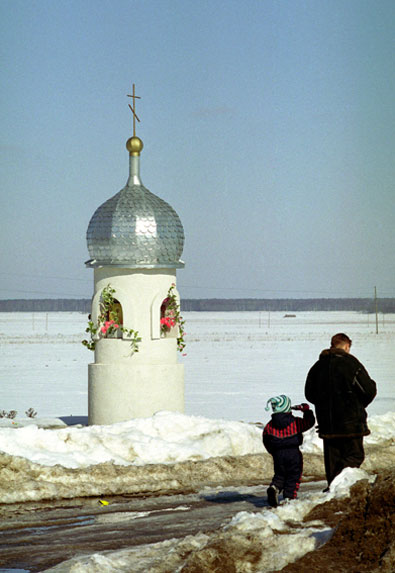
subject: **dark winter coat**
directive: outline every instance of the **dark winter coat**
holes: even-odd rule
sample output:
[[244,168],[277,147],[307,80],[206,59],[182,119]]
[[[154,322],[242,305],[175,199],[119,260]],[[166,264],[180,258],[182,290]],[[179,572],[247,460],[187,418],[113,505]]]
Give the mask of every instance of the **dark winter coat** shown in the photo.
[[333,348],[322,351],[318,360],[309,371],[305,386],[305,398],[315,406],[320,438],[361,437],[370,433],[366,422],[367,416],[365,408],[374,398],[376,394],[376,383],[371,379],[363,365],[352,355],[339,348]]
[[315,422],[315,417],[312,410],[308,410],[303,413],[303,418],[293,416],[292,413],[273,413],[271,419],[266,425],[263,431],[263,442],[265,447],[270,454],[274,454],[281,449],[297,448],[302,444],[303,440],[302,432],[311,428]]

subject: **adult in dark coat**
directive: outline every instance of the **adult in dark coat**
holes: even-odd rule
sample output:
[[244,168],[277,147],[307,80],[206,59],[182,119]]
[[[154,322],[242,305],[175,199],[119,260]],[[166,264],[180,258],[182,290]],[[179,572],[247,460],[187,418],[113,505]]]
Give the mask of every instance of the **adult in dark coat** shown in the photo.
[[357,358],[350,354],[351,340],[347,335],[340,333],[332,336],[330,348],[322,351],[317,362],[313,365],[308,374],[305,386],[305,396],[308,401],[314,404],[318,425],[319,436],[323,439],[325,468],[328,486],[336,476],[346,467],[359,467],[364,460],[363,437],[370,433],[367,424],[367,414],[365,408],[374,398],[376,394],[376,383],[372,380],[364,367]]

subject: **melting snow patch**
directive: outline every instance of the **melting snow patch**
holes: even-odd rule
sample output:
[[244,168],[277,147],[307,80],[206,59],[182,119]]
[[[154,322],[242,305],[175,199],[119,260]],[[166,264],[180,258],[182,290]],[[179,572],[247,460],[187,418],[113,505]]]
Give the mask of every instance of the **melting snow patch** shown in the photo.
[[374,482],[377,476],[368,474],[367,472],[359,468],[345,468],[339,475],[335,477],[330,486],[330,493],[335,497],[342,497],[350,495],[350,487],[358,481],[365,479],[369,480],[370,484]]

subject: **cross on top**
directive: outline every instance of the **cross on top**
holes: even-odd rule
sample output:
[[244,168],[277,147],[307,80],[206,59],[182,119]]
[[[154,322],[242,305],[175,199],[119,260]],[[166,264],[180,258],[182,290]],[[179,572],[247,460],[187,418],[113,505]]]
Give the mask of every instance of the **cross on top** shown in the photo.
[[135,95],[135,84],[133,84],[133,89],[132,94],[127,94],[127,97],[131,97],[133,100],[133,105],[132,107],[129,103],[128,106],[132,112],[133,116],[133,137],[137,136],[136,135],[135,132],[136,118],[139,123],[140,121],[135,111],[135,100],[137,99],[141,99],[141,97]]

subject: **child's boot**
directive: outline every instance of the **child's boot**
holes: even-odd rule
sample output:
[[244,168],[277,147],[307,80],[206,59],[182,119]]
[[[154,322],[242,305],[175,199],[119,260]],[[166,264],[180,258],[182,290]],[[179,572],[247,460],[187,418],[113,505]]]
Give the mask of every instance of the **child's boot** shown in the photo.
[[280,493],[276,486],[272,485],[271,484],[267,490],[268,502],[271,507],[277,507],[278,505],[278,494]]

